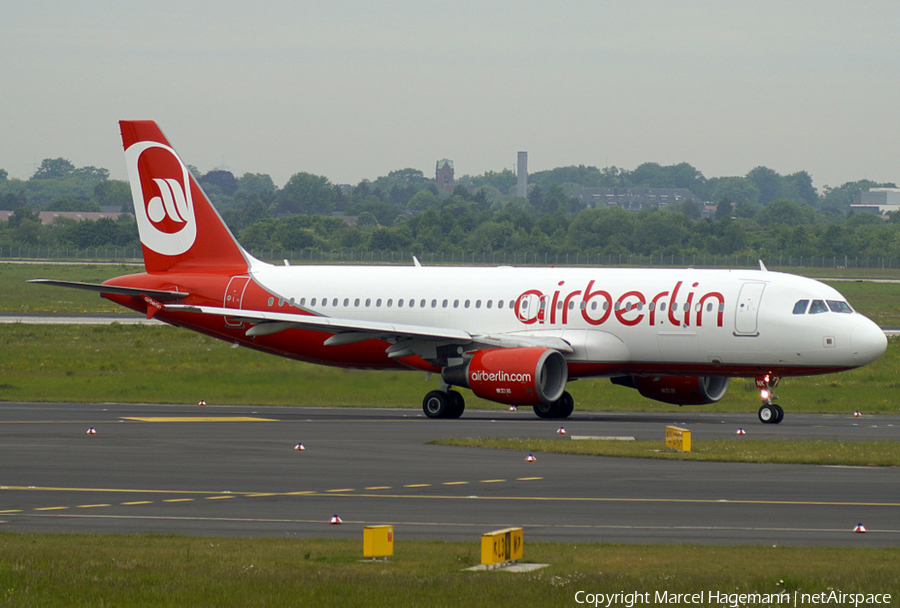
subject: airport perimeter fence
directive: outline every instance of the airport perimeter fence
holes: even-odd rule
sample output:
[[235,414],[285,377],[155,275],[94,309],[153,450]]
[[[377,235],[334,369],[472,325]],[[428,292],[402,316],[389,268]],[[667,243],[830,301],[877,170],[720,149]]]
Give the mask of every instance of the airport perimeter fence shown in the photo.
[[[519,253],[497,252],[466,253],[452,252],[374,251],[343,250],[327,251],[316,249],[290,250],[267,249],[263,250],[251,250],[251,254],[262,260],[277,264],[379,264],[412,265],[414,256],[424,265],[545,266],[645,267],[758,268],[759,258],[746,254],[734,255],[689,254],[659,255],[572,253]],[[142,253],[139,247],[50,248],[13,246],[0,246],[0,261],[29,261],[105,263],[142,263]],[[768,268],[900,269],[900,259],[883,257],[822,256],[773,256],[761,258]]]

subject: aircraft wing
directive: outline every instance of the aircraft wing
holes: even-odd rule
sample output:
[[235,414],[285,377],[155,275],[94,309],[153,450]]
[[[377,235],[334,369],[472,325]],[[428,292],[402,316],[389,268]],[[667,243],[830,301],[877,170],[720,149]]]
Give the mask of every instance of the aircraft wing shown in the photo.
[[44,279],[32,279],[25,282],[31,283],[42,284],[88,290],[97,292],[141,297],[146,295],[159,301],[171,301],[186,297],[190,294],[185,292],[116,286],[100,284]]
[[330,317],[261,311],[241,310],[219,307],[184,305],[167,305],[164,310],[222,316],[253,325],[245,332],[249,337],[269,335],[291,328],[295,328],[335,333],[324,341],[324,345],[339,345],[350,344],[370,339],[380,339],[393,343],[387,350],[389,357],[400,357],[416,354],[428,359],[434,358],[435,347],[443,345],[457,345],[472,348],[507,348],[541,346],[569,353],[573,352],[572,345],[558,337],[503,334],[473,334],[467,331],[458,329]]

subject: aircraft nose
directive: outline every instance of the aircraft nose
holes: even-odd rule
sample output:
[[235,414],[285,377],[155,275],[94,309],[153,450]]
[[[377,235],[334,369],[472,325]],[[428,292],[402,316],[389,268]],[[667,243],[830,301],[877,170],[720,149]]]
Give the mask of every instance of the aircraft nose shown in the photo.
[[887,347],[887,339],[882,329],[873,322],[865,318],[862,322],[856,325],[851,334],[851,345],[854,358],[859,365],[864,365],[872,362],[879,358],[885,351]]

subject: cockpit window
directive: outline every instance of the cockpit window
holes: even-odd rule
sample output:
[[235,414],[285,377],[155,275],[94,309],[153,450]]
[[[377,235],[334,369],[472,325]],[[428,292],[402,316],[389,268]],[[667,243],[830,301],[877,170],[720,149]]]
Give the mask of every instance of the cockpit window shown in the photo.
[[849,304],[843,301],[835,301],[829,300],[827,302],[828,306],[832,312],[840,313],[844,313],[848,314],[853,313],[853,311]]
[[816,314],[828,312],[828,308],[823,300],[813,300],[812,304],[809,310],[809,314]]
[[809,300],[803,300],[799,301],[795,303],[793,310],[793,314],[798,315],[805,313],[809,303]]

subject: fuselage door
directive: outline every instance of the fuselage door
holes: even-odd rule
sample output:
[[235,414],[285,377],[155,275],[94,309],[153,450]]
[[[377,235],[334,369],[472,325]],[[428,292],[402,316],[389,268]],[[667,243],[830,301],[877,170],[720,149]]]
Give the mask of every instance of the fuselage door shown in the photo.
[[[242,300],[244,292],[249,281],[249,277],[245,276],[236,276],[231,279],[225,291],[223,306],[225,308],[241,309]],[[226,316],[225,321],[227,325],[234,327],[240,326],[242,324]]]
[[746,336],[758,336],[758,313],[761,300],[766,284],[761,282],[749,282],[743,284],[737,301],[737,305],[735,317],[735,335]]

